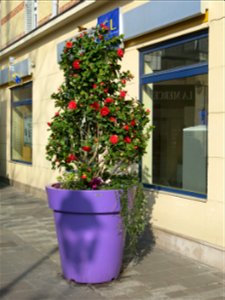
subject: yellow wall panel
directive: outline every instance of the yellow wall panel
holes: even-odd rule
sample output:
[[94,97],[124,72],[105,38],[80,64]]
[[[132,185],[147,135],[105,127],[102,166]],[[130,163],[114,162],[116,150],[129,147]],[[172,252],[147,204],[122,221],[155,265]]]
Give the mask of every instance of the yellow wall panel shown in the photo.
[[210,200],[206,202],[202,202],[192,199],[187,199],[177,196],[169,195],[165,193],[155,193],[154,197],[152,197],[151,203],[153,208],[152,215],[152,223],[159,228],[163,228],[171,232],[175,232],[180,235],[189,236],[196,240],[203,240],[210,244],[214,244],[220,247],[224,247],[224,230],[223,226],[224,220],[224,215],[223,204],[218,202],[214,202]]
[[66,5],[72,1],[70,0],[59,0],[58,3],[59,8],[60,8]]
[[14,10],[20,5],[24,3],[24,0],[16,0],[12,1],[6,0],[5,1],[1,1],[1,19],[2,19],[6,16],[11,12]]
[[39,1],[38,4],[38,25],[40,25],[47,21],[51,16],[52,14],[52,1]]
[[24,34],[25,30],[24,25],[24,21],[25,15],[24,17],[24,12],[23,10],[18,13],[12,18],[9,21],[2,25],[1,32],[1,45],[3,48],[6,44],[10,43],[19,37]]
[[60,13],[68,9],[77,3],[81,2],[79,1],[81,0],[59,0],[58,4],[59,12]]

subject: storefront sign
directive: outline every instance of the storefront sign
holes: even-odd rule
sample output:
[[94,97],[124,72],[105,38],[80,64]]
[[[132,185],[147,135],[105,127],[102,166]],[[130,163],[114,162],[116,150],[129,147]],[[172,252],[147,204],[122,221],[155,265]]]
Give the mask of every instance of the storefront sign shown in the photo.
[[176,100],[191,101],[195,99],[195,86],[193,85],[159,85],[161,86],[156,86],[154,87],[153,96],[154,101],[161,101],[166,100],[164,101],[172,100]]
[[110,31],[108,35],[108,38],[110,38],[114,36],[118,36],[120,34],[119,21],[119,8],[117,8],[105,14],[98,17],[98,25],[103,24],[109,27]]

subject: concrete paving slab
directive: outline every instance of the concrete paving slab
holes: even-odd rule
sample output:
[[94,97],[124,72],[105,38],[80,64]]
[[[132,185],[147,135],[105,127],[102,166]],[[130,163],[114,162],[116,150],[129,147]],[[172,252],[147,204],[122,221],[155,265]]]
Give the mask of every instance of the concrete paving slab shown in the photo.
[[220,300],[225,299],[225,275],[218,270],[172,252],[161,249],[155,245],[149,245],[147,240],[143,243],[146,248],[145,255],[138,260],[127,261],[126,266],[119,279],[109,283],[97,285],[83,285],[64,280],[61,273],[58,250],[52,214],[45,201],[22,192],[12,187],[0,183],[0,199],[1,203],[0,218],[1,229],[0,234],[0,277],[1,299],[8,300],[58,300],[73,300],[148,300],[172,299],[189,300]]

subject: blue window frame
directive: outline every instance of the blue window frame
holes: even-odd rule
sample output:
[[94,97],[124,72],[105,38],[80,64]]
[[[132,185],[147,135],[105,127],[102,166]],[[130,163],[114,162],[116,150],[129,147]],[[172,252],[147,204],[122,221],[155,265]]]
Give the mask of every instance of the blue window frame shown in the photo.
[[32,83],[28,83],[23,85],[18,86],[11,89],[11,160],[17,162],[28,164],[32,164]]
[[140,172],[144,186],[158,190],[176,193],[195,197],[205,199],[207,195],[207,142],[208,86],[208,32],[206,30],[187,35],[154,45],[140,50],[140,100],[152,111],[151,120],[155,128],[148,146],[147,154],[143,158],[140,167]]

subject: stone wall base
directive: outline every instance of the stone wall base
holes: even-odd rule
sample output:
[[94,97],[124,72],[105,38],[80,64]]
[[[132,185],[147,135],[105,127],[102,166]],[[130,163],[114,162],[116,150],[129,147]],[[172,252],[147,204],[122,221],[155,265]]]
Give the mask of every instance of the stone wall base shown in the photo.
[[189,237],[183,236],[157,227],[153,227],[153,231],[155,240],[155,242],[159,247],[174,251],[193,259],[216,268],[225,273],[225,248],[220,248],[214,245],[209,244],[202,241],[192,239]]
[[44,200],[47,200],[47,196],[45,191],[42,189],[41,189],[27,185],[11,179],[5,178],[0,176],[0,181],[15,187],[24,192],[27,193],[31,194],[36,197],[40,198]]

